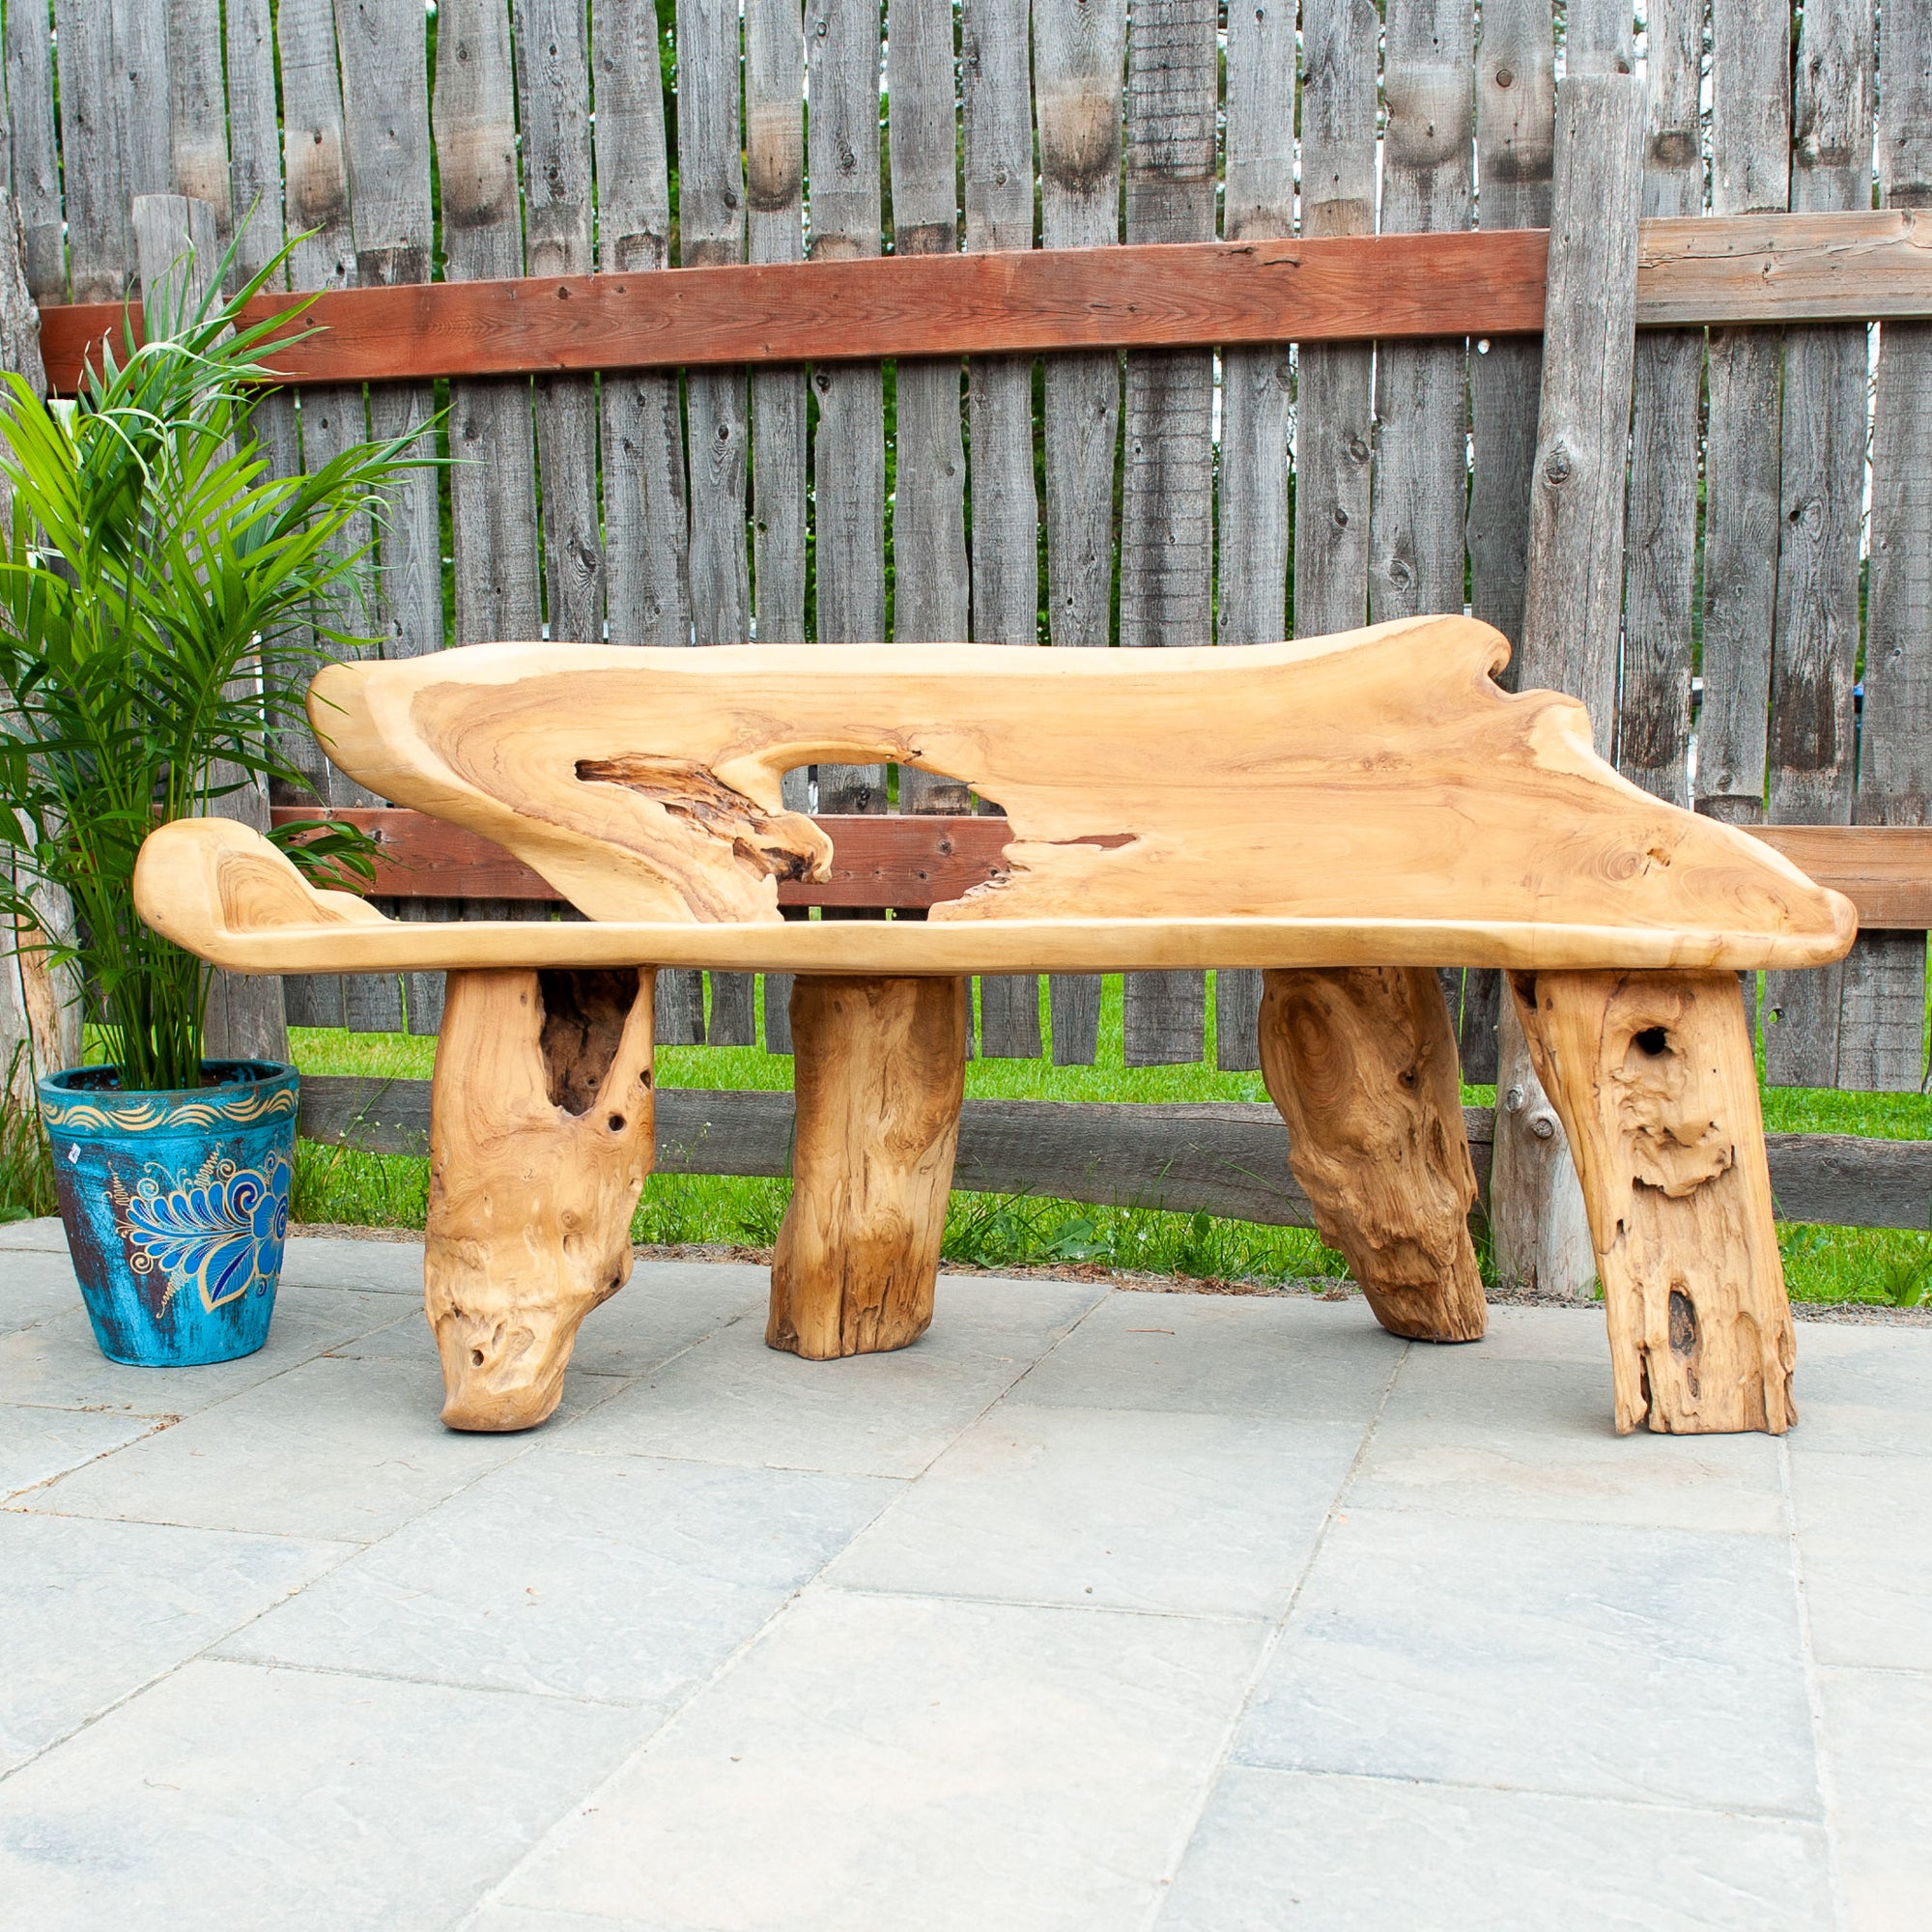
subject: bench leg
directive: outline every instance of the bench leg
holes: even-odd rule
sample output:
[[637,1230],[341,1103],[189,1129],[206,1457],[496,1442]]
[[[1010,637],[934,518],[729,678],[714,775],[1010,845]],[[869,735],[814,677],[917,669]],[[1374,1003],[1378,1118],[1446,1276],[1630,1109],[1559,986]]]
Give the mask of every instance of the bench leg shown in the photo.
[[895,1350],[916,1341],[930,1322],[964,1085],[967,985],[962,979],[799,976],[790,998],[797,1103],[793,1193],[775,1246],[767,1343],[813,1360]]
[[1378,967],[1266,971],[1260,1024],[1261,1061],[1267,1088],[1290,1131],[1292,1172],[1313,1204],[1318,1229],[1345,1256],[1381,1325],[1400,1336],[1442,1342],[1473,1341],[1484,1333],[1487,1303],[1466,1219],[1477,1191],[1461,1105],[1459,1056],[1446,1006],[1434,969]]
[[1736,974],[1662,971],[1518,973],[1510,977],[1537,1069],[1562,1119],[1582,1182],[1604,1288],[1612,1358],[1616,1429],[1675,1433],[1784,1432],[1796,1417],[1790,1388],[1796,1348],[1776,1240],[1752,1048]]
[[446,1393],[442,1421],[465,1431],[515,1431],[542,1423],[557,1406],[577,1328],[589,1310],[617,1291],[631,1274],[631,1221],[655,1151],[651,970],[450,971],[432,1092],[431,1166],[425,1263],[426,1306],[441,1358]]

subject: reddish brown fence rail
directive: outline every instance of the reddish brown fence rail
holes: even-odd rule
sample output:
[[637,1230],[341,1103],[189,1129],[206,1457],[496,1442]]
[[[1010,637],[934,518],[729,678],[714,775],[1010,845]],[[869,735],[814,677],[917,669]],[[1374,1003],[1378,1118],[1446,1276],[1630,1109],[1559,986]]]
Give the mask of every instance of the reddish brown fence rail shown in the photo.
[[[298,384],[774,362],[862,361],[895,356],[1533,334],[1544,326],[1546,230],[1526,229],[976,254],[686,269],[672,274],[607,274],[367,287],[321,294],[304,319],[313,332],[272,359],[283,381]],[[1646,222],[1639,276],[1639,327],[1932,317],[1932,231],[1906,213],[1862,214],[1759,216]],[[141,318],[139,304],[90,303],[43,310],[43,352],[53,387],[71,394],[89,354]],[[265,318],[286,305],[277,296],[255,305]]]

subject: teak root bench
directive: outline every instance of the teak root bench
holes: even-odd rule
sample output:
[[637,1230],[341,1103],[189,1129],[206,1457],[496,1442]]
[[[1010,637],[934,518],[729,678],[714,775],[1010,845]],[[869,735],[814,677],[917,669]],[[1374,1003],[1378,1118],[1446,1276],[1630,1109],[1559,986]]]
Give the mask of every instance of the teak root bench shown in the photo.
[[[629,1276],[631,1218],[653,1155],[653,967],[795,972],[795,1186],[774,1260],[768,1343],[816,1359],[904,1347],[928,1325],[963,1088],[969,974],[1262,967],[1261,1049],[1267,1087],[1290,1129],[1293,1172],[1387,1329],[1436,1342],[1478,1338],[1486,1309],[1466,1219],[1475,1192],[1439,965],[1503,967],[1579,1169],[1605,1289],[1619,1430],[1786,1430],[1794,1355],[1739,971],[1828,963],[1852,944],[1854,909],[1758,840],[1637,791],[1596,755],[1580,704],[1493,684],[1508,645],[1481,623],[1445,616],[1243,650],[1038,651],[992,646],[750,646],[689,650],[507,643],[325,668],[310,690],[309,716],[335,763],[380,796],[483,833],[539,871],[585,922],[395,923],[349,894],[313,890],[263,838],[223,819],[172,822],[149,838],[135,882],[141,914],[156,930],[231,972],[449,971],[434,1083],[425,1290],[455,1429],[519,1430],[553,1412],[579,1322]],[[952,776],[1005,810],[1012,830],[1005,873],[916,922],[782,922],[775,881],[827,875],[830,841],[780,798],[789,768],[889,760]]]

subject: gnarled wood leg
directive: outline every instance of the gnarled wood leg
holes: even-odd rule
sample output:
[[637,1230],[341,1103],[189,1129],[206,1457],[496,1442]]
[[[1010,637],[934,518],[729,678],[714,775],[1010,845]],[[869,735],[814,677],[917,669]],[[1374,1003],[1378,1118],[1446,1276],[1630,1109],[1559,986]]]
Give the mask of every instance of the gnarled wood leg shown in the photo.
[[425,1264],[426,1306],[441,1357],[446,1392],[442,1420],[454,1430],[515,1431],[542,1423],[556,1407],[577,1328],[587,1312],[625,1284],[632,1267],[631,1220],[654,1155],[653,973],[648,970],[450,971],[432,1092],[431,1170]]
[[1753,1430],[1782,1433],[1795,1418],[1790,1386],[1796,1349],[1776,1241],[1753,1055],[1737,977],[1731,973],[1602,971],[1513,974],[1510,980],[1539,1074],[1561,1115],[1582,1183],[1605,1292],[1619,1432],[1716,1433]]
[[776,1243],[767,1343],[815,1360],[902,1348],[929,1325],[963,1094],[966,1040],[966,982],[961,979],[800,976],[793,985],[790,1006],[797,1096],[793,1193]]
[[1400,1336],[1444,1342],[1476,1340],[1485,1332],[1486,1301],[1466,1218],[1477,1192],[1462,1111],[1458,1053],[1440,984],[1433,968],[1275,969],[1264,973],[1259,1037],[1265,1086],[1290,1129],[1292,1172],[1312,1202],[1320,1233],[1344,1254],[1381,1325]]

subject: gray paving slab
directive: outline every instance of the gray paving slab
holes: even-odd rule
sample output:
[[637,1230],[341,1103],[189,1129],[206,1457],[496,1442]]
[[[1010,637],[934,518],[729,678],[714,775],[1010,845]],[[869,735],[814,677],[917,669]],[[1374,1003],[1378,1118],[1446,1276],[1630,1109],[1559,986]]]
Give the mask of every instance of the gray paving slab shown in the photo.
[[1932,1813],[1932,1672],[1827,1668],[1819,1672],[1824,1758],[1848,1932],[1923,1932],[1932,1911],[1932,1835],[1926,1829]]
[[4,1501],[123,1446],[165,1425],[154,1417],[0,1404],[0,1501]]
[[0,1894],[14,1922],[40,1932],[101,1932],[101,1928],[272,1927],[277,1932],[412,1932],[453,1924],[578,1797],[635,1744],[638,1713],[560,1699],[199,1661],[121,1707],[0,1786]]
[[65,1233],[58,1215],[27,1219],[0,1225],[0,1251],[68,1253]]
[[1017,1387],[1013,1401],[1057,1406],[1121,1406],[1126,1390],[1135,1408],[1269,1416],[1367,1426],[1406,1346],[1378,1328],[1359,1299],[1334,1305],[1300,1296],[1240,1297],[1123,1292],[1110,1296]]
[[0,1250],[0,1334],[10,1334],[72,1313],[81,1307],[79,1291],[64,1246],[59,1253]]
[[1114,1292],[1101,1285],[947,1277],[933,1333],[898,1355],[813,1365],[762,1347],[763,1270],[651,1261],[586,1326],[562,1412],[523,1437],[451,1435],[420,1303],[420,1244],[298,1241],[268,1350],[245,1363],[159,1375],[105,1365],[87,1331],[56,1222],[0,1229],[0,1925],[251,1932],[283,1925],[479,1932],[810,1932],[819,1927],[1389,1928],[1813,1927],[1880,1932],[1925,1923],[1932,1684],[1932,1334],[1811,1324],[1800,1330],[1799,1426],[1788,1437],[1613,1437],[1601,1309],[1493,1308],[1483,1345],[1441,1350],[1391,1341],[1350,1301]]
[[1607,1363],[1491,1354],[1487,1344],[1452,1349],[1413,1348],[1406,1354],[1349,1492],[1350,1507],[1406,1508],[1435,1513],[1781,1533],[1785,1518],[1778,1444],[1762,1434],[1676,1437],[1638,1433],[1620,1438],[1614,1434]]
[[902,1488],[889,1479],[757,1470],[636,1457],[570,1455],[541,1443],[237,1634],[221,1654],[669,1708],[697,1687]]
[[1340,1425],[1251,1417],[1002,1403],[974,1425],[835,1562],[829,1578],[857,1587],[1207,1615],[1274,1618],[1282,1612],[1359,1443],[1359,1432]]
[[4,1644],[0,1644],[0,1774],[4,1774],[189,1658],[341,1560],[349,1548],[323,1542],[0,1512],[0,1605],[4,1605]]
[[562,1447],[598,1453],[630,1452],[766,1466],[902,1477],[916,1475],[1103,1297],[1105,1290],[1085,1285],[941,1277],[935,1325],[919,1343],[895,1352],[810,1362],[764,1346],[762,1323],[743,1321],[724,1326],[659,1370],[647,1374],[568,1434]]
[[[440,1425],[441,1380],[435,1365],[322,1356],[29,1494],[28,1504],[45,1512],[367,1542],[383,1537],[531,1446],[533,1435],[456,1435]],[[606,1398],[618,1382],[575,1376],[567,1382],[561,1416]]]
[[293,1285],[321,1288],[352,1288],[421,1298],[423,1292],[423,1243],[419,1241],[293,1236],[285,1245],[283,1280]]
[[100,1352],[75,1289],[71,1307],[35,1326],[0,1337],[0,1400],[29,1405],[176,1417],[200,1411],[274,1378],[328,1350],[398,1319],[393,1296],[354,1291],[323,1293],[289,1288],[279,1292],[267,1345],[258,1352],[233,1361],[185,1369],[142,1368],[109,1362]]
[[1280,1769],[1395,1776],[1648,1802],[1731,1806],[1810,1819],[1821,1815],[1803,1646],[1788,1538],[1458,1517],[1349,1508],[1333,1521],[1234,1746],[1236,1760]]
[[1161,1932],[1827,1932],[1834,1920],[1823,1827],[1711,1811],[1371,1777],[1311,1776],[1235,1766],[1217,1786],[1156,1923]]
[[1932,1484],[1922,1459],[1794,1450],[1791,1454],[1792,1493],[1814,1651],[1821,1662],[1918,1668],[1932,1659]]
[[1896,1456],[1932,1457],[1932,1331],[1902,1326],[1809,1323],[1800,1325],[1797,1381],[1801,1423],[1788,1439],[1793,1448],[1804,1454],[1829,1450]]
[[501,1889],[501,1903],[627,1918],[647,1925],[781,1927],[786,1932],[889,1932],[1135,1926],[1152,1908],[1172,1856],[1197,1809],[1264,1637],[1253,1624],[851,1593],[818,1586],[794,1603],[756,1644],[664,1729]]
[[[669,1264],[637,1271],[631,1284],[590,1313],[579,1330],[571,1365],[583,1373],[631,1378],[648,1372],[729,1322],[749,1321],[762,1333],[769,1290],[769,1275],[763,1269]],[[426,1361],[436,1360],[435,1335],[419,1306],[385,1326],[330,1352]]]

